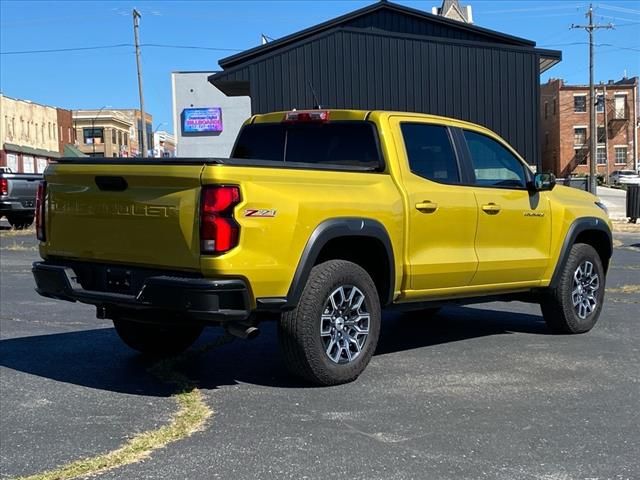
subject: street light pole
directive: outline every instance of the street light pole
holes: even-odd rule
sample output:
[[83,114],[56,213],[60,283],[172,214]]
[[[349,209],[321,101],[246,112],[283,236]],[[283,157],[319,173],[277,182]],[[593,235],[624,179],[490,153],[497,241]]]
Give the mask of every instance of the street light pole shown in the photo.
[[138,85],[141,117],[142,143],[142,156],[143,158],[148,155],[148,149],[146,131],[146,122],[144,106],[142,75],[139,40],[139,19],[142,17],[138,10],[134,8],[132,13],[133,17],[134,34],[136,58]]

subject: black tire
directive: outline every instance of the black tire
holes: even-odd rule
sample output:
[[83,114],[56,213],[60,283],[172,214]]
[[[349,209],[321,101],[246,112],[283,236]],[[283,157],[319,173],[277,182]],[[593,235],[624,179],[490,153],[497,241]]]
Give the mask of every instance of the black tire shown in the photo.
[[34,215],[8,215],[7,218],[8,223],[16,230],[20,230],[25,229],[29,227],[33,224],[34,219]]
[[155,357],[164,357],[178,354],[184,351],[195,342],[203,330],[203,326],[188,324],[183,325],[144,323],[126,319],[114,319],[115,330],[126,345],[142,354]]
[[[295,375],[317,385],[333,385],[351,382],[361,374],[369,362],[376,348],[380,332],[381,318],[381,310],[377,290],[369,274],[362,268],[354,263],[342,260],[332,260],[313,267],[297,307],[292,311],[283,313],[279,325],[279,339],[287,367]],[[333,311],[331,315],[326,314],[332,309],[329,298],[333,293],[340,298],[350,297],[345,301],[351,305],[360,301],[361,306],[351,309],[346,321],[341,318],[347,311],[347,303],[343,303],[344,310],[337,319],[327,320],[328,317],[338,316],[338,310]],[[357,333],[354,327],[341,322],[353,322],[355,317],[364,319],[357,327],[362,331],[366,322],[368,329],[368,335],[362,339],[362,333]],[[332,333],[326,332],[322,337],[321,328],[328,326]],[[333,351],[337,361],[331,359],[327,350]],[[338,341],[332,345],[338,350],[328,347],[334,339]],[[364,342],[359,346],[360,338]],[[349,343],[349,339],[357,343]],[[336,293],[343,289],[341,294]]]
[[[601,260],[595,249],[587,244],[577,243],[572,246],[567,261],[563,267],[557,287],[548,289],[541,301],[541,308],[546,324],[554,333],[569,334],[576,334],[590,331],[596,323],[600,315],[604,299],[605,287],[605,275]],[[578,275],[578,279],[584,276],[578,273],[578,268],[586,265],[585,261],[593,266],[593,273],[598,279],[598,288],[593,292],[591,286],[586,288],[573,276]],[[574,290],[579,283],[580,287],[576,299],[584,298],[584,302],[591,305],[585,294],[589,293],[596,302],[589,311],[582,301],[578,301],[578,306],[574,306],[573,299]],[[585,283],[593,286],[593,281]]]

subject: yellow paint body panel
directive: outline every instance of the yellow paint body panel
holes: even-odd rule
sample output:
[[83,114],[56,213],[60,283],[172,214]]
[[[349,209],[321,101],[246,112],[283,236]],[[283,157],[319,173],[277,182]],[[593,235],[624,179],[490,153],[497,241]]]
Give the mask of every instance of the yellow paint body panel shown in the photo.
[[[495,134],[479,126],[447,118],[410,113],[346,111],[330,111],[330,120],[370,121],[375,124],[386,165],[385,172],[357,172],[208,164],[196,165],[94,165],[52,164],[47,170],[47,241],[40,244],[41,256],[203,273],[205,277],[247,279],[254,307],[256,297],[286,297],[306,245],[313,231],[325,220],[343,217],[356,217],[376,220],[387,229],[395,260],[394,297],[397,302],[442,299],[510,292],[549,284],[569,225],[580,216],[597,217],[610,224],[605,214],[594,205],[595,196],[562,187],[536,194],[535,203],[527,191],[440,184],[411,174],[399,126],[402,121],[432,123],[478,131],[510,147]],[[235,209],[235,218],[240,226],[239,246],[220,256],[200,255],[199,208],[201,186],[211,184],[238,185],[242,201]],[[96,175],[117,175],[125,178],[129,187],[123,192],[100,191],[95,184]],[[247,123],[282,122],[285,112],[254,116]],[[248,217],[243,214],[248,209],[276,210],[273,217]],[[485,213],[481,206],[492,202],[500,204],[501,210],[496,216]],[[426,201],[439,205],[431,214],[419,211],[415,206]]]

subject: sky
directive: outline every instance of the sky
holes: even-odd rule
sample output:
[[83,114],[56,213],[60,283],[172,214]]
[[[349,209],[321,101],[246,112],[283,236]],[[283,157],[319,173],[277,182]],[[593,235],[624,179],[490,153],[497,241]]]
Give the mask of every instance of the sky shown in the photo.
[[[0,89],[4,95],[68,109],[135,108],[139,105],[131,11],[135,7],[143,14],[140,23],[145,110],[153,115],[153,129],[173,131],[170,75],[172,71],[220,71],[218,60],[260,44],[261,33],[276,39],[371,4],[376,0],[336,0],[134,1],[62,1],[0,0]],[[538,47],[562,50],[563,61],[541,76],[543,83],[550,77],[562,78],[569,83],[588,84],[588,35],[585,30],[569,28],[572,23],[585,25],[588,2],[562,0],[512,1],[467,0],[460,3],[472,5],[475,25],[535,41]],[[614,23],[616,29],[596,31],[596,82],[640,75],[640,0],[610,0],[604,3],[594,2],[595,21],[600,24]],[[430,12],[432,6],[441,4],[440,0],[395,0],[400,4]],[[14,53],[76,48],[89,48],[78,51],[27,53]],[[91,48],[126,44],[111,48]]]

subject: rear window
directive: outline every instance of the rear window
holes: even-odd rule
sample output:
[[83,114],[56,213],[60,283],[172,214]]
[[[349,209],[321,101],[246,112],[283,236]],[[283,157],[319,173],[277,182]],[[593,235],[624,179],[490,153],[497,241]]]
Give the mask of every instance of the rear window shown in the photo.
[[382,166],[373,124],[365,122],[329,122],[331,123],[269,124],[254,124],[245,126],[241,131],[232,154],[232,158],[303,163],[325,165],[351,166],[378,169]]

